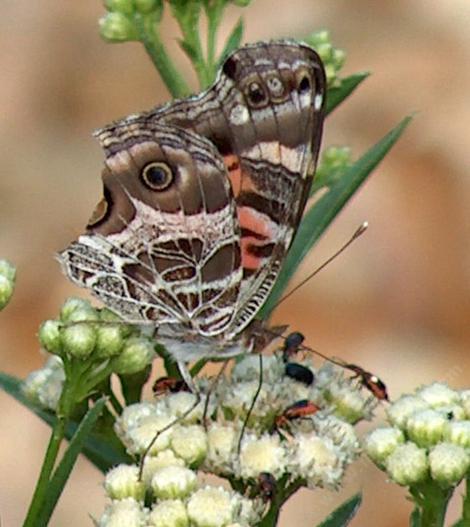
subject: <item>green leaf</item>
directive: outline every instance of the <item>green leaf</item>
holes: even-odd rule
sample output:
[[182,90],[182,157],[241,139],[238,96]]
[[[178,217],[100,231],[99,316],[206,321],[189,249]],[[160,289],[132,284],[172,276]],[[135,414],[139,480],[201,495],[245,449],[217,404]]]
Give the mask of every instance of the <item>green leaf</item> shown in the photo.
[[44,500],[44,504],[40,512],[36,521],[38,526],[47,525],[58,501],[62,493],[75,463],[86,441],[105,406],[107,398],[102,396],[87,413],[81,422],[72,438],[68,447],[62,459],[50,480]]
[[283,292],[292,276],[306,255],[325,230],[374,169],[385,156],[399,138],[410,121],[412,117],[406,117],[401,122],[349,168],[345,172],[341,179],[330,188],[325,195],[318,200],[308,211],[301,222],[296,235],[272,292],[260,312],[261,318],[267,318],[279,301]]
[[350,95],[354,92],[357,87],[369,76],[369,72],[361,72],[342,79],[340,86],[329,89],[327,93],[326,110],[327,115],[330,113],[342,102]]
[[226,41],[224,48],[220,56],[218,63],[219,65],[236,49],[240,47],[243,36],[244,28],[244,22],[241,16]]
[[350,522],[357,512],[360,506],[362,501],[362,497],[360,493],[358,493],[348,500],[346,501],[328,516],[318,527],[345,527]]
[[[120,463],[127,463],[131,462],[131,458],[126,453],[124,448],[116,436],[111,425],[102,430],[93,431],[85,442],[82,453],[103,473],[113,466]],[[21,389],[21,380],[0,371],[0,387],[7,393],[35,414],[52,428],[56,420],[56,418],[54,414],[43,409],[31,402],[23,393]],[[78,422],[68,424],[66,431],[66,438],[70,439],[77,430]]]

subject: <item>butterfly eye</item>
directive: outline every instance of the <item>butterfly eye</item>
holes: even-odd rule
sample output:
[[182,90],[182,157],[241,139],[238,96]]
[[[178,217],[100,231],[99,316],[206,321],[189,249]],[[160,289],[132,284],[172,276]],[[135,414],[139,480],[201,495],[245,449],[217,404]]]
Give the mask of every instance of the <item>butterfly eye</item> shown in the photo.
[[170,167],[166,163],[160,162],[151,162],[144,167],[142,171],[142,178],[144,182],[150,189],[160,191],[167,189],[170,186],[174,179],[173,173]]
[[267,102],[267,98],[264,90],[261,84],[253,80],[248,86],[246,91],[246,95],[252,107],[258,107],[263,106]]

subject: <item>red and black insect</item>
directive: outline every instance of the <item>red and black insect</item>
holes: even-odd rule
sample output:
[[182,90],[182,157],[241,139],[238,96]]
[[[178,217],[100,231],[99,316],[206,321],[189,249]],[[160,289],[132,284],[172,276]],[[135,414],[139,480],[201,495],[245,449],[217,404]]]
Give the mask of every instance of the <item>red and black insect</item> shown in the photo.
[[164,395],[164,394],[181,392],[182,391],[190,391],[189,387],[183,379],[172,377],[160,377],[154,382],[152,389],[155,396]]
[[288,362],[285,366],[285,375],[290,378],[297,381],[309,386],[313,384],[315,378],[313,372],[307,367],[301,364],[292,362]]
[[345,364],[342,366],[354,372],[355,374],[354,378],[359,378],[362,385],[372,393],[378,400],[382,400],[389,401],[389,399],[386,385],[375,375],[365,370],[361,367],[357,365],[353,364]]
[[283,413],[275,418],[274,426],[277,430],[288,427],[291,421],[308,417],[313,415],[321,409],[316,404],[311,401],[307,399],[303,399],[287,407],[283,412]]

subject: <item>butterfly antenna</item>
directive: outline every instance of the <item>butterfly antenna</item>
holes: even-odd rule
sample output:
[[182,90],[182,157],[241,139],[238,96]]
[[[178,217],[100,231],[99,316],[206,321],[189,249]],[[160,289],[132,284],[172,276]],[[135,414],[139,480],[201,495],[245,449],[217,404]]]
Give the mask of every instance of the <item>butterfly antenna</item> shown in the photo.
[[307,282],[321,271],[342,253],[357,239],[367,230],[368,226],[368,222],[363,222],[357,229],[348,241],[344,245],[325,261],[316,269],[298,284],[289,292],[278,301],[275,305],[273,309],[277,307],[284,301],[288,298]]

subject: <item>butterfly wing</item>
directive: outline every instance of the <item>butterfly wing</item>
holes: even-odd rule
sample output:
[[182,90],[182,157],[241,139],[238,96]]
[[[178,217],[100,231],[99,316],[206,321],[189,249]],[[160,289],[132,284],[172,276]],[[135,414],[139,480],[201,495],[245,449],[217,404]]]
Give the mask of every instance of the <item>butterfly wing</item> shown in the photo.
[[209,141],[193,133],[149,121],[140,121],[100,132],[98,138],[106,153],[106,161],[103,176],[104,197],[96,209],[87,227],[87,232],[59,255],[66,274],[78,285],[89,289],[110,308],[130,322],[152,321],[159,326],[167,324],[182,335],[218,335],[230,326],[234,317],[234,306],[238,300],[242,275],[239,225],[232,191],[221,156]]

